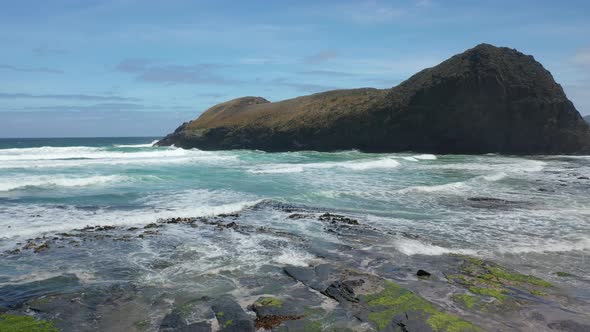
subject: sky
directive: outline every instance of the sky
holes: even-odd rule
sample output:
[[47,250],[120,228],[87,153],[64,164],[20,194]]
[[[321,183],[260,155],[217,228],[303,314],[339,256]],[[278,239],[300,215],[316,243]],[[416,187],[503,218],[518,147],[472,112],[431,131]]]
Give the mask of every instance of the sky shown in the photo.
[[492,1],[454,0],[281,1],[97,0],[0,0],[0,137],[160,136],[172,131],[183,122],[196,118],[200,113],[217,103],[243,96],[260,96],[273,101],[334,89],[366,87],[391,88],[420,70],[437,64],[449,57],[483,42],[514,48],[532,55],[550,71],[583,116],[590,114],[590,1],[496,0]]

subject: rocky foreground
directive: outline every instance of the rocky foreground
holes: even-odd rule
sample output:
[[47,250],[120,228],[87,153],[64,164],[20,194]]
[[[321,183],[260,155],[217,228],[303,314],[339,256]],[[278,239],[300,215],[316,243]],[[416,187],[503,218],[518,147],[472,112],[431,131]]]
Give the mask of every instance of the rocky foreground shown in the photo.
[[232,100],[211,107],[197,119],[183,124],[157,144],[206,150],[253,149],[268,151],[292,151],[305,150],[328,151],[355,149],[370,152],[396,152],[411,151],[444,154],[474,154],[493,153],[516,154],[590,154],[590,128],[549,72],[531,56],[512,49],[481,44],[451,58],[432,68],[424,69],[396,87],[382,90],[369,88],[330,91],[272,103],[261,97],[245,97]]
[[[28,240],[1,256],[5,262],[21,268],[49,260],[71,266],[83,262],[87,271],[43,277],[43,271],[38,271],[33,281],[0,287],[0,331],[284,331],[590,331],[590,306],[567,287],[570,282],[586,281],[565,271],[555,271],[552,282],[518,272],[494,262],[467,255],[452,254],[437,256],[403,255],[389,245],[394,237],[416,237],[379,226],[371,226],[358,217],[328,213],[319,209],[287,205],[273,201],[264,201],[237,214],[226,214],[208,218],[172,218],[137,227],[91,226],[81,229]],[[289,245],[304,253],[306,261],[302,263],[297,254],[280,260],[275,259]],[[213,256],[201,250],[209,243],[227,245],[227,250]],[[260,252],[268,254],[266,261],[250,258]],[[494,208],[510,208],[509,203],[494,201]],[[485,203],[493,198],[473,198],[470,202]],[[309,229],[313,239],[301,235],[301,229]],[[256,222],[261,215],[268,216],[264,226]],[[196,238],[196,242],[187,249],[186,242]],[[83,277],[94,268],[95,275]],[[199,268],[209,263],[214,264],[203,270]]]

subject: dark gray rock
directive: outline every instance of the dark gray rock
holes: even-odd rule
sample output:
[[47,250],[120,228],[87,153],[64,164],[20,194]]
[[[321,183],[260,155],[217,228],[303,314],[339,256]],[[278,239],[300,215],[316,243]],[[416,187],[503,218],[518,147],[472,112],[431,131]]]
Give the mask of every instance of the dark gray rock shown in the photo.
[[208,332],[212,331],[211,325],[207,322],[203,321],[190,324],[187,323],[186,319],[182,318],[181,314],[177,311],[173,311],[164,317],[161,323],[159,330],[161,332]]
[[0,309],[7,308],[17,305],[29,299],[55,294],[58,290],[60,294],[78,291],[81,287],[78,278],[72,274],[64,275],[42,280],[16,285],[12,285],[0,287]]
[[575,332],[590,331],[590,325],[586,325],[570,320],[558,320],[560,321],[555,321],[548,324],[549,329],[560,331]]
[[231,296],[223,296],[214,302],[212,308],[219,323],[220,330],[227,332],[255,332],[255,325],[253,320]]

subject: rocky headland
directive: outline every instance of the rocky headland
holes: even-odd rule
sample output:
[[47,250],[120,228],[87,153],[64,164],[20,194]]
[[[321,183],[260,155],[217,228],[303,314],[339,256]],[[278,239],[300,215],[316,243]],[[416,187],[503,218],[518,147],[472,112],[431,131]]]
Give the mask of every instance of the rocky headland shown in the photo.
[[421,71],[392,89],[367,88],[329,91],[272,103],[261,97],[245,97],[232,100],[211,107],[197,119],[183,124],[156,144],[206,150],[253,149],[268,151],[289,151],[306,150],[329,151],[355,149],[368,152],[394,152],[409,151],[452,154],[473,154],[492,153],[515,154],[573,154],[590,153],[590,128],[549,72],[531,56],[509,48],[481,44],[432,67]]

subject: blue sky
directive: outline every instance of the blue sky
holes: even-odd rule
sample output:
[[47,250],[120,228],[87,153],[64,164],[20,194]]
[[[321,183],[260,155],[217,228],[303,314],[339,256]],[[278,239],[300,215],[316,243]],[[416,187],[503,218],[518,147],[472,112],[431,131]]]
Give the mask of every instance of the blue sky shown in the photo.
[[182,122],[193,118],[213,104],[244,95],[261,96],[273,101],[336,88],[374,87],[385,88],[394,86],[421,69],[435,65],[452,55],[484,42],[511,47],[535,56],[554,76],[583,115],[590,114],[590,1],[484,1],[462,0],[350,1],[241,1],[59,0],[47,1],[17,0],[0,2],[0,137],[111,136],[158,136],[169,132]]

